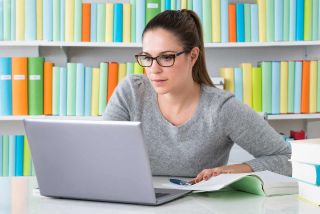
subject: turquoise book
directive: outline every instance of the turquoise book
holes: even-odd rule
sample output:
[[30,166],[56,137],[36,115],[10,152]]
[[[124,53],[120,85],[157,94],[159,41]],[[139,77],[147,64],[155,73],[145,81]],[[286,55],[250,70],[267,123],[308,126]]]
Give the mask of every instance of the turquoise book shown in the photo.
[[[105,25],[106,27],[106,5],[103,3],[98,3],[97,6],[97,42],[104,42],[105,40],[105,36],[106,30]],[[115,24],[114,26],[116,27]],[[122,26],[121,27],[122,29]]]
[[[146,0],[146,21],[145,25],[146,24],[154,17],[161,12],[161,1],[159,0]],[[177,2],[178,4],[178,1]]]
[[319,37],[318,39],[319,29],[319,11],[320,9],[319,4],[319,0],[312,0],[312,40],[316,40],[320,39]]
[[59,115],[64,116],[68,115],[67,114],[67,71],[65,67],[60,67],[62,68],[59,68],[60,73],[59,78],[60,76],[60,82],[59,99]]
[[251,8],[250,4],[244,4],[244,18],[245,22],[244,20],[245,26],[245,42],[251,42]]
[[0,176],[4,176],[2,175],[3,169],[3,138],[0,134]]
[[4,39],[4,29],[3,16],[4,12],[3,5],[3,0],[0,0],[0,41],[3,41]]
[[113,41],[116,42],[122,42],[123,40],[123,4],[114,4],[114,18],[113,16],[114,24],[114,29],[113,33],[114,33],[113,37]]
[[43,14],[46,14],[44,15],[43,16],[43,40],[48,41],[52,41],[53,39],[53,0],[43,0]]
[[304,40],[304,0],[296,0],[296,39],[297,41],[301,41]]
[[[136,42],[141,43],[142,41],[142,34],[145,26],[146,18],[146,0],[138,0],[140,1],[136,1]],[[138,14],[140,15],[137,15]]]
[[61,35],[61,31],[60,33],[61,28],[60,25],[61,23],[60,18],[62,18],[60,14],[60,9],[61,9],[60,5],[60,1],[59,0],[55,0],[54,2],[53,0],[53,41],[61,41],[60,37]]
[[126,67],[127,71],[126,69],[126,75],[134,74],[134,63],[130,62],[128,62]]
[[56,116],[59,115],[60,100],[59,96],[60,86],[60,71],[59,67],[53,67],[53,71],[52,88],[52,115]]
[[272,69],[271,62],[265,62],[267,61],[263,62],[260,65],[262,69],[262,112],[269,113],[273,112],[272,111]]
[[11,115],[12,113],[12,87],[11,68],[11,58],[7,57],[0,57],[0,116],[7,115]]
[[107,84],[108,80],[108,64],[106,63],[100,63],[100,75],[99,82],[100,80],[99,87],[99,115],[102,115],[105,110],[107,102],[107,88],[108,88]]
[[86,67],[85,70],[85,112],[85,116],[90,116],[91,114],[91,103],[92,85],[92,68],[90,67]]
[[189,10],[193,10],[193,0],[188,0],[187,3],[187,7]]
[[203,7],[202,6],[202,1],[197,0],[193,0],[193,8],[194,12],[196,12],[199,17],[201,21],[202,24],[203,22],[202,17],[203,19],[202,10]]
[[65,0],[60,0],[60,39],[61,41],[65,41]]
[[176,0],[176,10],[181,10],[181,0]]
[[254,42],[258,42],[259,40],[259,33],[258,16],[258,8],[257,4],[251,4],[251,41]]
[[84,64],[80,63],[77,63],[76,66],[76,116],[84,116],[84,102],[85,76],[85,70]]
[[90,41],[93,42],[97,42],[97,3],[91,3],[91,15],[90,19],[91,17],[90,24]]
[[131,21],[130,19],[131,23],[131,42],[134,43],[136,42],[136,0],[132,0],[130,1],[131,5]]
[[28,40],[36,40],[36,0],[25,0],[25,39]]
[[15,176],[15,167],[16,151],[16,140],[14,135],[10,135],[9,138],[9,151],[8,155],[9,153],[8,170],[8,176]]
[[82,37],[82,0],[75,0],[74,16],[74,41],[76,42],[80,42]]
[[275,14],[274,12],[275,18],[274,17],[275,25],[275,30],[274,35],[275,41],[282,41],[283,39],[283,29],[284,13],[283,15],[284,9],[284,4],[283,0],[275,0],[274,5]]
[[300,113],[301,111],[301,90],[302,72],[302,61],[295,61],[295,65],[294,80],[294,113]]
[[68,63],[67,66],[67,116],[75,116],[76,110],[76,70],[77,66],[76,63]]
[[236,27],[237,38],[237,42],[245,42],[245,34],[244,11],[244,4],[242,3],[237,3],[236,6],[236,23],[237,29]]
[[9,136],[2,136],[2,175],[4,176],[8,176],[9,174],[9,167],[8,169],[9,165]]
[[274,3],[278,0],[267,0],[266,3],[266,37],[268,42],[270,42],[274,41],[275,37],[274,32],[275,34],[275,7]]
[[43,74],[44,58],[42,57],[29,57],[28,60],[28,107],[29,115],[42,115],[43,113]]
[[[220,28],[221,32],[221,42],[227,42],[229,41],[229,37],[228,16],[228,0],[221,0],[220,5],[221,10],[220,13],[221,15],[220,20],[221,24]],[[206,3],[205,5],[204,3],[205,7],[207,7]]]
[[243,102],[243,76],[241,68],[237,67],[235,67],[234,70],[234,92],[235,96],[239,101]]
[[284,1],[283,4],[283,9],[284,7],[283,14],[283,41],[289,41],[289,32],[290,16],[290,3],[289,1],[291,0],[282,0]]
[[203,26],[204,38],[204,42],[207,43],[212,42],[212,11],[211,6],[212,8],[211,1],[212,0],[204,0],[203,3],[207,6],[203,8]]
[[290,21],[289,26],[289,41],[295,41],[296,39],[296,23],[297,25],[296,16],[297,12],[296,5],[296,0],[289,0],[290,7],[289,11],[290,17],[289,23]]
[[11,17],[10,15],[11,19],[10,21],[11,25],[11,40],[16,40],[16,11],[15,13],[16,9],[16,3],[15,1],[11,1],[11,15],[10,13]]
[[165,0],[165,10],[170,10],[171,8],[171,0]]
[[11,0],[3,0],[3,39],[6,41],[11,40]]
[[165,0],[161,0],[161,12],[165,11]]
[[176,10],[176,0],[171,0],[171,10]]
[[271,100],[272,106],[272,114],[279,114],[280,112],[280,62],[276,61],[273,61],[272,64],[272,101]]
[[15,170],[15,176],[23,176],[23,162],[24,144],[24,136],[22,135],[17,135],[16,138],[16,148],[15,153],[16,151]]
[[293,113],[294,111],[294,88],[295,84],[294,82],[295,66],[295,62],[293,61],[289,61],[288,64],[288,107],[287,112],[289,113]]

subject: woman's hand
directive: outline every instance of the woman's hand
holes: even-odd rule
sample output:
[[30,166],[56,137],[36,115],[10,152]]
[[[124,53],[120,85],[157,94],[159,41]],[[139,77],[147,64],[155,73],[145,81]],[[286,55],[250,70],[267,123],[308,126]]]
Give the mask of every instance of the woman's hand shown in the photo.
[[207,180],[213,176],[217,176],[221,174],[232,173],[244,173],[251,172],[253,171],[249,165],[245,164],[236,164],[234,165],[230,165],[213,168],[207,169],[202,170],[191,182],[194,184],[199,182],[203,180]]

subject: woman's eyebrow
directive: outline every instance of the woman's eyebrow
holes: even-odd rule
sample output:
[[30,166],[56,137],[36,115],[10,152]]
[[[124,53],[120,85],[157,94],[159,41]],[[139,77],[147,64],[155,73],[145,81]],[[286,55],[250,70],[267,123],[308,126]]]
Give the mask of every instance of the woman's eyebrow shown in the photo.
[[[167,50],[165,51],[163,51],[158,54],[159,55],[166,53],[173,53],[176,51]],[[151,55],[151,54],[147,52],[143,51],[138,54],[144,54],[152,56]]]

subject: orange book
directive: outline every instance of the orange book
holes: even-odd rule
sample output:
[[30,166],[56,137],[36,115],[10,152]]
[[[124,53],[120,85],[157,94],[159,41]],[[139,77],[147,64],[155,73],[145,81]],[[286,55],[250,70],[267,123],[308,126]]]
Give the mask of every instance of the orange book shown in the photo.
[[28,72],[28,59],[25,57],[12,57],[12,114],[15,115],[28,115],[28,80],[27,76]]
[[310,73],[310,61],[308,61],[304,60],[302,66],[302,77],[301,94],[301,113],[309,113],[309,91]]
[[90,40],[90,31],[91,9],[91,4],[89,3],[83,3],[82,6],[82,41],[85,42],[89,42]]
[[235,42],[237,41],[236,34],[236,5],[234,4],[229,4],[228,7],[229,29],[229,42]]
[[52,77],[53,63],[49,62],[44,62],[44,94],[43,92],[44,100],[44,114],[47,115],[52,115],[52,83],[53,79]]
[[108,82],[107,99],[108,103],[109,101],[111,96],[118,83],[118,67],[119,67],[118,63],[114,62],[110,62],[108,66]]

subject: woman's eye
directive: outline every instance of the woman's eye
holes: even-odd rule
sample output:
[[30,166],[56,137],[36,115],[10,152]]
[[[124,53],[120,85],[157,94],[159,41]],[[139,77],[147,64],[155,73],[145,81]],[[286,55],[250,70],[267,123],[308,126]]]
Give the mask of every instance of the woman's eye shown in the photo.
[[151,61],[153,59],[151,57],[147,56],[146,56],[142,59],[145,61]]
[[174,58],[174,55],[162,55],[160,58],[161,60],[170,61]]

